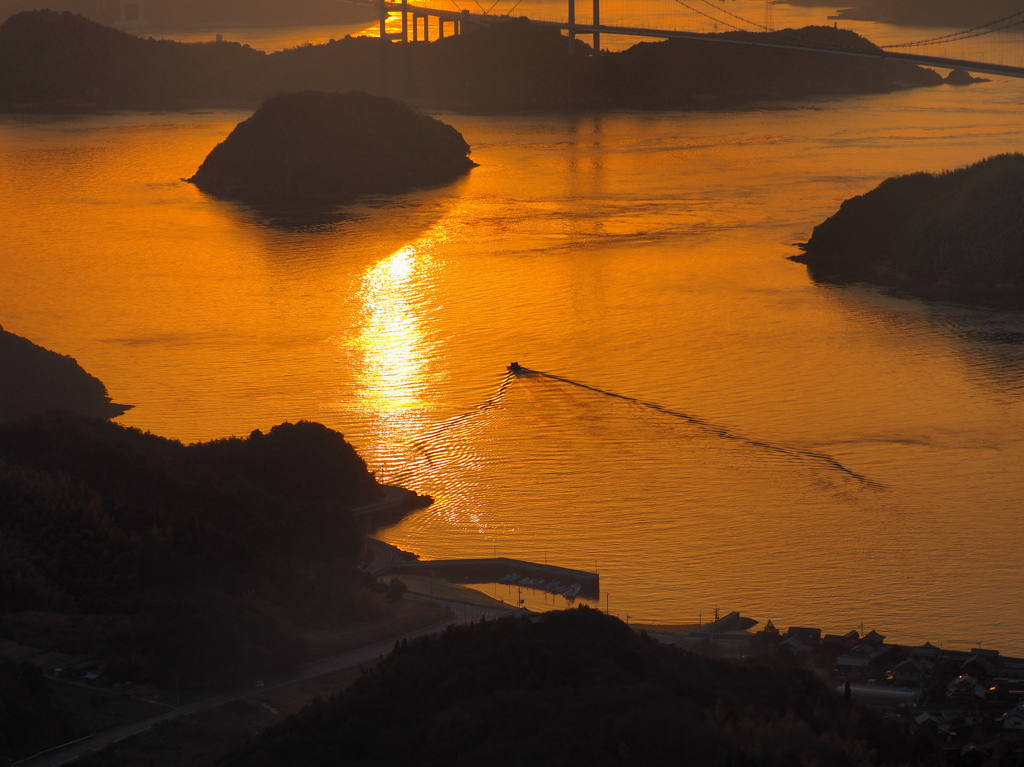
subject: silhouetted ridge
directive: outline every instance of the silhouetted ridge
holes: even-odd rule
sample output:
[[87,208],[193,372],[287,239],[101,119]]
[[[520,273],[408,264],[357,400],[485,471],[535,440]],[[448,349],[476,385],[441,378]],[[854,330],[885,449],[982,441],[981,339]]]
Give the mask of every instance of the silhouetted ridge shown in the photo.
[[[233,43],[182,43],[133,37],[68,14],[34,12],[17,15],[0,27],[0,109],[7,111],[56,110],[95,111],[110,108],[177,108],[199,106],[252,106],[280,93],[313,90],[338,93],[359,90],[412,101],[426,107],[478,112],[556,112],[618,108],[679,109],[745,104],[756,100],[806,98],[835,94],[874,93],[943,83],[936,72],[899,61],[866,59],[813,52],[699,40],[671,40],[639,43],[624,51],[591,57],[589,46],[577,39],[573,53],[557,29],[541,27],[521,17],[476,28],[467,23],[463,34],[428,43],[392,43],[374,38],[354,37],[267,54]],[[718,38],[770,43],[793,43],[840,49],[871,49],[873,44],[851,32],[821,26],[767,33],[727,33]]]
[[338,625],[374,614],[376,602],[364,587],[374,583],[356,569],[364,540],[364,525],[349,510],[380,499],[383,493],[362,460],[340,434],[317,423],[282,424],[265,433],[189,445],[111,423],[63,414],[0,425],[0,631],[27,644],[88,654],[107,663],[108,675],[116,681],[173,680],[206,685],[238,680],[239,676],[289,668],[305,658],[299,627]]
[[470,148],[455,128],[389,99],[356,91],[344,93],[309,92],[286,94],[269,99],[248,119],[239,124],[223,142],[213,149],[190,181],[204,191],[221,196],[248,199],[313,199],[346,200],[366,193],[391,193],[453,180],[476,165],[468,158]]
[[44,349],[21,337],[5,331],[0,328],[0,422],[36,416],[55,410],[69,411],[92,417],[113,418],[126,412],[131,406],[112,403],[101,381],[83,370],[73,358]]
[[965,168],[939,174],[917,173],[888,179],[871,191],[843,202],[838,212],[815,228],[801,255],[792,259],[807,264],[814,278],[829,281],[861,281],[900,288],[918,296],[1008,307],[1024,307],[1024,154],[997,155]]
[[910,741],[884,734],[873,716],[848,706],[807,670],[743,666],[691,655],[637,635],[621,621],[586,607],[533,617],[507,618],[469,626],[451,626],[444,635],[401,644],[380,666],[359,679],[352,688],[289,719],[217,762],[222,765],[272,767],[288,765],[461,765],[467,767],[690,765],[694,767],[788,767],[801,764],[844,767],[909,763]]
[[266,54],[236,43],[182,43],[166,40],[141,39],[67,12],[33,11],[14,15],[0,26],[0,104],[3,109],[96,111],[113,108],[182,108],[204,103],[231,106],[256,101],[262,92]]
[[[145,17],[157,29],[172,29],[201,28],[213,25],[224,27],[298,26],[322,24],[342,24],[374,21],[377,17],[376,7],[369,3],[343,2],[336,0],[204,0],[146,0],[144,5]],[[19,12],[44,9],[67,11],[85,16],[98,23],[112,25],[121,19],[121,4],[115,0],[0,0],[0,20]]]

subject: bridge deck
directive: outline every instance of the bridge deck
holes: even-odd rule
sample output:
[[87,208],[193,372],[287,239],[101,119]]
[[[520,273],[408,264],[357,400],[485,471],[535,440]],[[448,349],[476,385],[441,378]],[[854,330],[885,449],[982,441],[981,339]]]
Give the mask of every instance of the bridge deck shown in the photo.
[[[573,23],[558,21],[532,20],[538,26],[552,27],[578,35],[598,34],[663,39],[686,39],[715,43],[798,51],[880,60],[892,60],[947,69],[962,69],[977,73],[1024,78],[1024,68],[919,54],[902,53],[874,48],[865,50],[828,48],[764,40],[748,40],[732,38],[719,34],[708,34],[675,30]],[[476,24],[490,24],[508,20],[516,17],[429,8],[424,6],[394,2],[385,2],[381,4],[373,3],[388,13],[399,13],[404,12],[421,16],[430,16],[447,21],[469,21]]]

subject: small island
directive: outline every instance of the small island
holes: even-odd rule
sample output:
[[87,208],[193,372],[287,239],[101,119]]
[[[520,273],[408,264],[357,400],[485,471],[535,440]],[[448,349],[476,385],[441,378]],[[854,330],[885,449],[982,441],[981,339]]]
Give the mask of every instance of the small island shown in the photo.
[[1024,309],[1024,153],[993,156],[970,166],[938,174],[918,173],[888,179],[872,191],[845,201],[835,214],[815,228],[809,241],[801,246],[805,253],[791,259],[807,265],[813,279],[826,282],[866,282],[899,290],[918,297],[1008,309]]
[[43,348],[0,327],[0,368],[5,372],[0,377],[0,423],[37,416],[56,410],[76,413],[80,415],[109,419],[122,415],[132,406],[113,403],[101,381],[88,373],[72,358]]
[[470,148],[457,129],[393,100],[361,92],[331,93],[310,91],[280,95],[267,100],[250,118],[239,124],[225,140],[213,149],[189,182],[213,196],[257,202],[344,202],[363,194],[394,193],[451,182],[476,165],[469,157]]

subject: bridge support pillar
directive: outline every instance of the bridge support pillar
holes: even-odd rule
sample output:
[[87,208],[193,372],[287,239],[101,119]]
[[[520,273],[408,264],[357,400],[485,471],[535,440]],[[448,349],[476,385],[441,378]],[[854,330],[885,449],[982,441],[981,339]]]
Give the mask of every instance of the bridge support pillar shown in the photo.
[[600,32],[595,30],[600,26],[600,0],[593,0],[592,11],[592,24],[595,29],[593,33],[593,46],[594,54],[596,55],[600,54]]
[[377,0],[379,24],[379,38],[382,40],[387,40],[386,23],[388,15],[385,4],[385,0]]
[[409,38],[408,36],[409,6],[408,0],[402,0],[401,5],[401,34],[403,42],[408,42]]
[[439,15],[437,25],[438,23],[438,40],[444,39],[445,33],[445,20]]
[[576,34],[575,29],[575,0],[568,0],[567,32],[570,56],[572,55],[575,49],[575,38]]

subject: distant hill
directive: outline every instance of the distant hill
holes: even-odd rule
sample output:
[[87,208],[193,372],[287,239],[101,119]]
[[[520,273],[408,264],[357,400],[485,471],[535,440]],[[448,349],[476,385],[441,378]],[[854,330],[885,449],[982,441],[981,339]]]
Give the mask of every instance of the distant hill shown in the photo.
[[469,158],[470,147],[456,129],[434,118],[419,114],[397,101],[356,91],[345,93],[302,92],[272,97],[249,118],[238,124],[228,137],[212,150],[190,181],[204,191],[224,197],[252,200],[348,200],[362,194],[402,192],[412,188],[450,182],[476,165]]
[[184,44],[165,40],[141,39],[68,12],[41,11],[18,14],[0,25],[0,110],[93,112],[116,108],[132,109],[169,108],[221,104],[227,106],[258,101],[265,54],[237,43]]
[[[444,635],[401,644],[382,664],[359,679],[352,688],[265,732],[216,763],[222,766],[455,765],[474,767],[666,765],[776,767],[799,765],[878,767],[911,763],[910,743],[895,732],[885,731],[868,713],[847,704],[807,670],[772,667],[743,666],[692,655],[638,635],[617,619],[585,607],[533,617],[507,618],[465,627],[452,625]],[[933,763],[924,755],[915,755],[918,766]]]
[[56,410],[73,412],[92,417],[113,418],[126,412],[131,406],[114,404],[101,381],[87,373],[73,358],[55,353],[34,344],[29,340],[5,331],[0,327],[0,404],[0,422],[32,417]]
[[[255,106],[280,93],[311,90],[333,92],[360,90],[436,109],[494,113],[615,109],[692,109],[749,104],[755,101],[883,92],[942,83],[936,72],[903,62],[864,59],[775,48],[685,40],[640,43],[625,51],[591,57],[587,44],[578,38],[572,51],[560,31],[517,19],[474,29],[430,43],[397,44],[361,36],[267,54],[230,42],[185,44],[162,40],[140,39],[71,14],[44,11],[17,14],[0,26],[0,111],[99,111],[111,109],[164,109]],[[814,45],[871,48],[871,42],[845,31],[823,26],[744,36],[748,41],[805,41]]]
[[[371,22],[378,17],[377,9],[369,2],[349,2],[343,0],[234,0],[144,0],[144,20],[150,22],[147,26],[162,30],[208,29],[238,27],[266,27],[332,25]],[[105,25],[114,25],[122,21],[121,0],[0,0],[0,22],[21,11],[42,10],[67,11],[78,14]],[[140,21],[135,8],[129,4],[125,20],[131,23]]]
[[[835,5],[841,8],[837,15],[842,19],[871,20],[901,25],[969,27],[985,24],[1024,10],[1019,0],[911,0],[855,0],[851,3]],[[823,5],[823,0],[788,0],[790,5],[817,6]]]
[[896,287],[918,296],[1009,308],[1024,308],[1024,154],[1005,154],[989,158],[971,166],[939,174],[919,173],[887,179],[872,191],[845,201],[836,214],[817,226],[803,248],[805,253],[792,259],[806,264],[814,278],[829,281],[860,281]]

